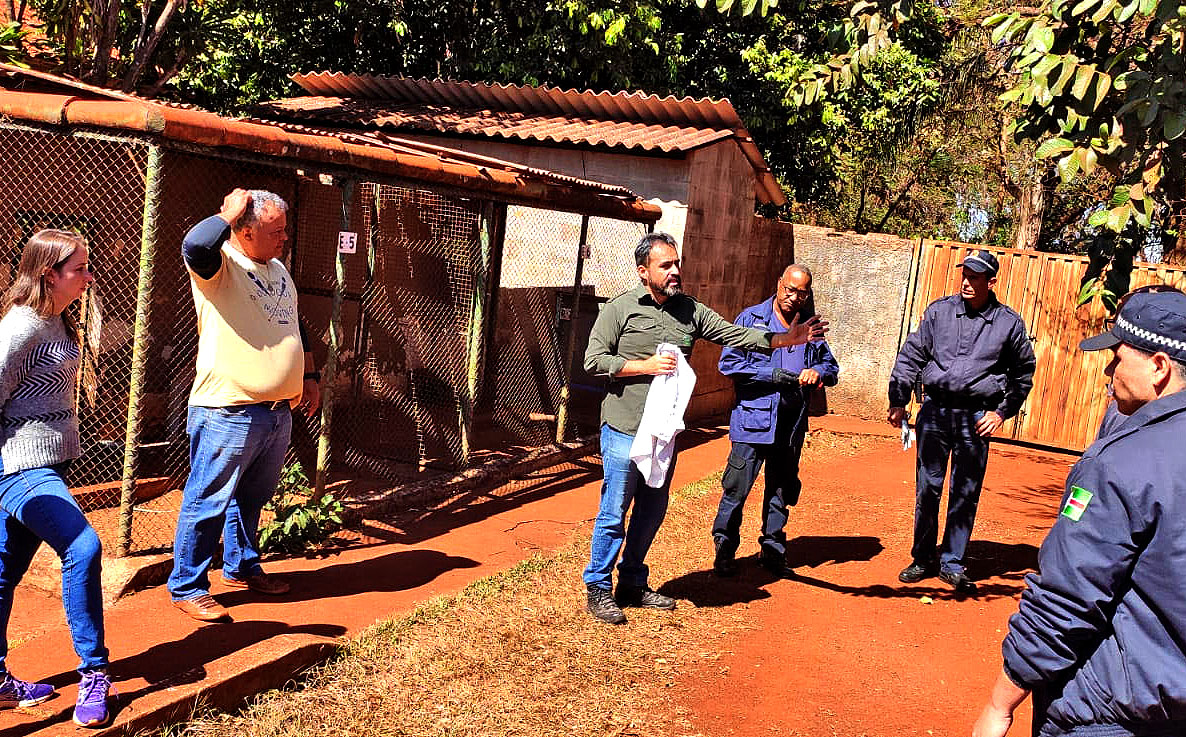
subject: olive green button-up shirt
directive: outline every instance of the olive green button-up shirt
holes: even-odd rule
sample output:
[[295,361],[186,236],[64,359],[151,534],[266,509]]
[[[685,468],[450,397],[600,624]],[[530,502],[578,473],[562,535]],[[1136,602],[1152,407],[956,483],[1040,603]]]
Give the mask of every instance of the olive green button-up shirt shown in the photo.
[[644,360],[655,354],[659,344],[667,342],[679,346],[686,357],[691,355],[694,340],[701,338],[719,344],[750,351],[770,351],[773,333],[735,325],[691,297],[679,293],[660,304],[655,302],[645,285],[641,285],[612,299],[603,306],[592,328],[584,361],[584,369],[593,375],[609,377],[607,393],[602,403],[601,421],[622,433],[634,434],[639,426],[652,376],[646,375],[616,378],[627,360]]

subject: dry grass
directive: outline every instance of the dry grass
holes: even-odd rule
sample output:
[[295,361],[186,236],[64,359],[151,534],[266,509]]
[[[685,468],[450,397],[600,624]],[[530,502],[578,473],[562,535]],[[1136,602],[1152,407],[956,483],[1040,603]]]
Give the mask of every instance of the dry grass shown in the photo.
[[[713,646],[748,628],[744,605],[699,608],[684,600],[675,612],[628,610],[629,624],[617,628],[598,623],[583,612],[584,592],[578,574],[587,560],[587,531],[551,557],[534,557],[501,574],[477,581],[455,596],[433,599],[406,616],[373,626],[346,646],[341,657],[307,674],[297,687],[264,694],[238,715],[212,714],[168,730],[189,737],[235,734],[257,737],[304,737],[308,735],[410,736],[561,735],[568,736],[687,735],[693,728],[667,697],[683,667],[719,656]],[[653,583],[686,576],[683,587],[712,584],[695,572],[710,567],[709,513],[720,487],[716,475],[674,492],[670,512],[650,557]],[[853,452],[858,445],[850,438],[815,435],[804,456]]]

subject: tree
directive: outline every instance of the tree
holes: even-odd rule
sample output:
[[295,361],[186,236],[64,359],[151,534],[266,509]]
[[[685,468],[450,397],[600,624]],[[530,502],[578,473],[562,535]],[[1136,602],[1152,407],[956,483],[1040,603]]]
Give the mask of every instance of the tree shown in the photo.
[[[1167,262],[1186,260],[1186,176],[1183,172],[1183,134],[1186,129],[1186,5],[1170,0],[1054,0],[1038,8],[1020,8],[985,18],[984,25],[992,29],[990,52],[1013,81],[1001,100],[1014,106],[1010,131],[1016,140],[1034,142],[1036,159],[1051,162],[1064,184],[1105,173],[1114,181],[1111,197],[1089,217],[1088,225],[1105,230],[1098,236],[1112,245],[1093,249],[1094,259],[1105,253],[1116,273],[1126,273],[1134,257],[1151,237],[1162,239]],[[911,0],[857,0],[832,33],[833,58],[801,76],[798,100],[808,105],[827,91],[838,91],[857,84],[873,59],[889,47],[918,8]],[[1094,263],[1082,295],[1086,300],[1098,292],[1114,304],[1116,281],[1107,282],[1108,263],[1098,270]]]

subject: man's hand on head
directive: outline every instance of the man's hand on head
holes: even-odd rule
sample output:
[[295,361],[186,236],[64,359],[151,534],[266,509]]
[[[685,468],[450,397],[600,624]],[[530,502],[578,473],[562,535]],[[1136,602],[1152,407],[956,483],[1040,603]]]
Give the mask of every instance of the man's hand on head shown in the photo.
[[245,212],[251,201],[251,197],[247,189],[237,188],[226,195],[218,215],[231,226],[235,226]]

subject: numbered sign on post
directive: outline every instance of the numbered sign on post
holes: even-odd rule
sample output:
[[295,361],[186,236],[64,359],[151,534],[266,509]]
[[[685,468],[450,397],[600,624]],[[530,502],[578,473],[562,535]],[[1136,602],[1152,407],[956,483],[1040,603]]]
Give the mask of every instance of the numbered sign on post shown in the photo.
[[357,247],[357,232],[340,231],[338,235],[338,253],[345,254],[355,254]]

